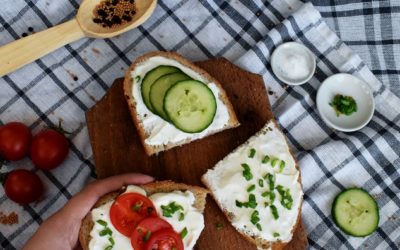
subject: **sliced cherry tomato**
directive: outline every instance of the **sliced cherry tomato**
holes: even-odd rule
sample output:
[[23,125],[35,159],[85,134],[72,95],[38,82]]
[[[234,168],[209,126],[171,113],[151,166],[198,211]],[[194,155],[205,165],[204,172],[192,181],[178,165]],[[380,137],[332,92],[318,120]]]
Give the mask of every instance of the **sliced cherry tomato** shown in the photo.
[[155,217],[157,216],[155,208],[151,200],[144,196],[140,194],[136,193],[126,193],[119,196],[112,205],[110,209],[110,218],[112,223],[117,230],[122,234],[128,237],[130,237],[132,233],[140,221],[147,217]]
[[144,247],[144,250],[183,250],[184,246],[181,238],[180,235],[173,230],[171,229],[161,229],[152,234],[150,238],[147,242]]
[[5,192],[8,197],[15,202],[24,205],[33,202],[39,199],[42,195],[44,190],[42,182],[38,176],[33,172],[23,169],[18,170],[14,170],[7,174],[5,179],[4,186]]
[[149,239],[153,233],[161,229],[172,229],[172,226],[166,221],[158,217],[152,217],[144,219],[137,225],[137,226],[135,230],[133,232],[131,236],[131,244],[134,250],[142,250],[144,246],[144,245]]
[[47,129],[40,132],[33,137],[30,154],[32,160],[36,167],[43,170],[50,170],[57,167],[59,165],[65,160],[68,154],[69,150],[69,143],[67,139],[64,135],[57,131],[52,129]]
[[21,123],[17,122],[12,122],[5,125],[0,128],[0,154],[5,160],[12,161],[16,161],[21,159],[27,155],[29,151],[29,147],[32,139],[32,134],[28,127]]

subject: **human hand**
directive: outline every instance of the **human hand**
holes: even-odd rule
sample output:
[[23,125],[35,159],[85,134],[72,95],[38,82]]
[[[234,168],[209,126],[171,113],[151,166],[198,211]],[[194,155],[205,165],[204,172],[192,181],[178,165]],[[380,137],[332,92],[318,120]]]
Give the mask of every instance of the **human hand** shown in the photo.
[[46,249],[69,250],[73,249],[77,247],[80,226],[82,221],[87,214],[100,197],[110,192],[118,189],[122,186],[130,184],[144,184],[154,180],[152,177],[140,174],[123,174],[96,181],[91,183],[80,192],[70,199],[63,208],[43,222],[37,231],[27,243],[23,249],[24,250],[42,250]]

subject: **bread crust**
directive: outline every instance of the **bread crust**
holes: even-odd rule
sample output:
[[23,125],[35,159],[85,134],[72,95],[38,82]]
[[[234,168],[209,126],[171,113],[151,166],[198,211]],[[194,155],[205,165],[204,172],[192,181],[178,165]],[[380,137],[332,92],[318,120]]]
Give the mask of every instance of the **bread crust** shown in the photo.
[[[195,200],[194,207],[203,213],[205,208],[206,201],[206,197],[209,192],[208,190],[197,186],[193,186],[185,184],[172,182],[173,181],[161,181],[157,182],[154,182],[142,185],[137,185],[145,190],[148,196],[157,193],[168,193],[174,191],[190,191],[195,195]],[[91,216],[91,211],[85,217],[82,222],[79,234],[79,239],[81,246],[83,250],[89,250],[89,243],[91,239],[90,233],[93,227],[94,223]],[[99,198],[99,199],[95,204],[92,209],[103,205],[110,201],[115,200],[119,195],[125,191],[124,187],[121,187],[121,189],[116,191],[111,192]]]
[[141,121],[138,117],[136,110],[136,102],[133,96],[133,91],[132,90],[135,83],[132,78],[131,73],[135,68],[138,65],[152,57],[159,56],[174,60],[196,72],[209,81],[215,83],[220,91],[220,99],[227,107],[230,119],[227,126],[206,136],[214,134],[227,129],[239,126],[240,124],[235,113],[232,105],[228,98],[226,93],[219,81],[214,78],[201,68],[195,65],[175,52],[154,51],[145,54],[137,58],[128,69],[125,74],[124,83],[123,82],[124,93],[128,106],[132,120],[138,132],[145,151],[149,156],[156,153],[170,149],[174,147],[183,145],[192,141],[193,140],[188,139],[176,144],[159,145],[155,146],[148,145],[145,141],[148,137]]
[[[266,249],[279,250],[284,249],[289,242],[275,241],[277,242],[269,242],[265,240],[255,237],[250,236],[236,229],[238,233],[244,238],[253,244],[259,249]],[[228,221],[232,222],[232,217],[226,209],[220,203],[212,190],[211,186],[206,178],[205,179],[206,173],[201,178],[201,180],[205,186],[209,188],[210,194],[216,202],[218,206],[228,220]],[[297,228],[300,224],[302,204],[303,202],[303,196],[300,201],[300,205],[298,211],[296,222],[291,231],[292,235]],[[297,180],[300,184],[302,191],[303,189],[301,179],[301,175],[300,170],[297,159],[294,156],[289,146],[288,146],[290,154],[291,154],[295,162],[295,166],[299,173],[298,180]],[[283,134],[275,120],[272,120],[267,123],[272,122],[277,129]],[[259,135],[264,131],[265,126],[261,131],[258,132],[253,136],[251,138],[255,137]],[[286,136],[284,136],[287,145],[289,145]],[[235,151],[242,146],[240,146],[230,153],[236,152]],[[230,154],[226,156],[227,158]],[[222,159],[223,160],[226,158]]]

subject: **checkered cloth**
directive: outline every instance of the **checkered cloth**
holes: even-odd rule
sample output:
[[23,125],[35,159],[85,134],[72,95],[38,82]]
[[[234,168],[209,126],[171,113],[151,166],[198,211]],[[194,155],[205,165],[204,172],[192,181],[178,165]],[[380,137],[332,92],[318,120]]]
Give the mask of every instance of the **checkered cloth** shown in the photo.
[[[61,118],[65,129],[73,132],[70,137],[72,144],[68,160],[60,167],[50,172],[36,171],[47,187],[45,200],[22,208],[9,201],[0,189],[0,211],[7,213],[15,210],[19,215],[20,221],[18,225],[8,226],[0,225],[0,240],[2,249],[20,249],[42,221],[63,206],[65,202],[95,176],[93,162],[84,113],[104,95],[115,78],[121,77],[132,59],[150,50],[175,50],[192,60],[200,60],[212,57],[224,56],[243,68],[262,75],[271,94],[270,98],[274,113],[292,145],[300,164],[305,192],[303,211],[303,217],[311,249],[398,249],[400,244],[400,142],[400,95],[399,80],[400,66],[395,59],[400,57],[400,1],[326,0],[314,1],[315,6],[295,0],[255,1],[193,1],[169,0],[159,2],[154,14],[145,24],[132,31],[115,38],[102,40],[85,39],[66,46],[7,76],[0,78],[0,124],[15,120],[26,122],[35,133],[45,126],[56,125]],[[372,120],[363,130],[351,133],[343,133],[335,131],[326,126],[318,114],[315,104],[316,91],[323,80],[332,74],[346,71],[366,81],[373,90],[377,109]],[[76,0],[61,1],[39,0],[3,1],[0,11],[0,45],[6,44],[21,37],[23,33],[30,33],[28,26],[38,31],[70,19],[74,16],[79,5]],[[363,187],[375,197],[380,209],[380,221],[378,230],[367,238],[348,237],[334,225],[330,212],[333,198],[342,189],[354,186]],[[292,40],[301,42],[311,49],[317,59],[317,70],[315,76],[306,84],[290,88],[276,79],[270,72],[269,56],[272,51],[283,42]],[[8,165],[5,170],[17,168],[35,169],[28,159]]]

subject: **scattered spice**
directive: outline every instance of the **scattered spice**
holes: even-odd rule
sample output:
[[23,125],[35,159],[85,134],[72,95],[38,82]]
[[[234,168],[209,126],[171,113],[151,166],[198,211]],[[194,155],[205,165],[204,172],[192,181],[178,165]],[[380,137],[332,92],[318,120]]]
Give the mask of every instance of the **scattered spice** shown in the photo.
[[0,212],[0,224],[5,225],[10,225],[17,224],[19,223],[19,219],[18,214],[14,213],[16,212],[11,212],[11,213],[7,215],[2,212]]
[[28,31],[31,32],[35,31],[34,30],[34,28],[32,27],[28,27]]
[[26,33],[22,33],[22,37],[25,37],[29,35]]
[[94,48],[92,48],[93,53],[98,54],[100,54],[100,51],[98,49]]
[[99,3],[94,10],[94,15],[93,22],[98,24],[105,28],[111,28],[117,26],[122,25],[131,21],[132,21],[133,17],[136,13],[136,6],[134,0],[105,0]]

